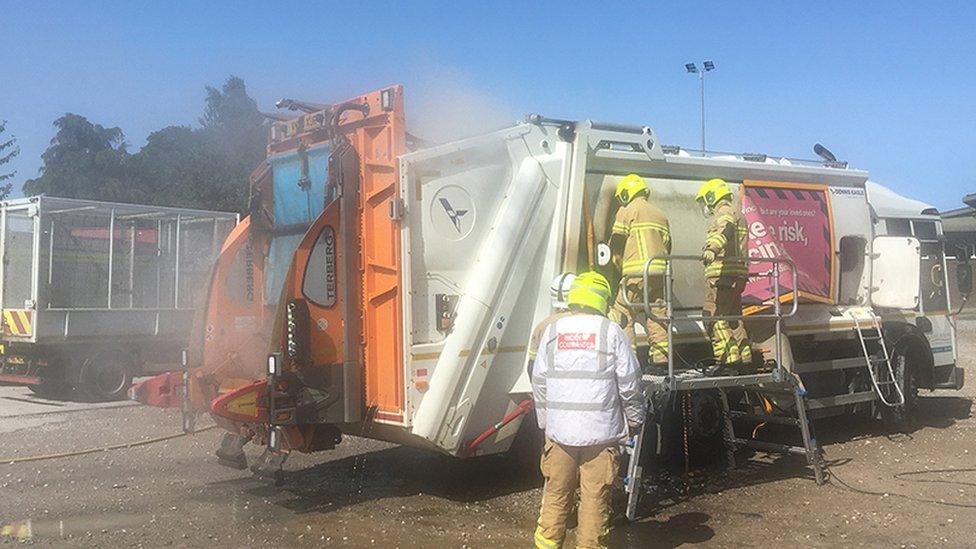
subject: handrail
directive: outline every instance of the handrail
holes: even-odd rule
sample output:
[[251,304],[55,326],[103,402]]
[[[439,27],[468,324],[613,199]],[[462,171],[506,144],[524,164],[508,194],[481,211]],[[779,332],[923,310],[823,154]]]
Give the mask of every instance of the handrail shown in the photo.
[[[779,282],[782,263],[788,266],[791,275],[793,292],[797,291],[798,281],[795,263],[791,259],[784,257],[767,258],[745,257],[727,257],[723,260],[737,260],[746,263],[770,263],[773,267],[768,271],[753,276],[772,277],[774,290],[772,302],[773,312],[769,314],[705,316],[690,316],[674,319],[673,288],[673,261],[700,261],[700,255],[659,255],[646,260],[641,275],[623,275],[619,290],[623,292],[622,297],[623,303],[632,310],[638,307],[627,298],[626,284],[629,279],[641,278],[643,282],[643,309],[648,319],[654,321],[667,320],[668,357],[668,374],[664,385],[673,391],[677,386],[674,371],[674,351],[673,328],[676,321],[727,320],[736,320],[769,318],[774,319],[775,329],[775,368],[773,378],[779,380],[785,379],[782,357],[782,319],[795,315],[798,309],[798,300],[795,294],[789,313],[783,314]],[[650,309],[649,296],[650,266],[654,260],[665,260],[665,270],[661,275],[664,279],[664,303],[666,311],[664,318],[654,315]]]
[[[623,296],[623,303],[632,310],[642,305],[649,318],[663,319],[652,314],[648,303],[649,297],[649,268],[653,260],[663,260],[667,261],[666,271],[656,276],[670,277],[671,260],[687,260],[700,261],[701,257],[697,255],[659,255],[648,259],[645,263],[642,278],[644,290],[644,304],[631,303],[625,292]],[[787,264],[791,275],[793,291],[796,291],[798,281],[795,263],[790,259],[785,257],[767,258],[753,258],[728,257],[723,260],[739,260],[744,262],[761,263],[773,263],[773,268],[765,272],[750,274],[749,278],[768,277],[774,277],[774,293],[779,301],[779,276],[781,272],[779,264]],[[746,315],[730,315],[705,317],[692,315],[683,317],[679,320],[700,320],[706,318],[713,320],[732,320],[770,318],[786,318],[794,316],[798,309],[798,300],[794,298],[789,312],[778,316],[774,313],[767,314],[761,313]],[[623,275],[621,282],[637,278],[642,275]]]

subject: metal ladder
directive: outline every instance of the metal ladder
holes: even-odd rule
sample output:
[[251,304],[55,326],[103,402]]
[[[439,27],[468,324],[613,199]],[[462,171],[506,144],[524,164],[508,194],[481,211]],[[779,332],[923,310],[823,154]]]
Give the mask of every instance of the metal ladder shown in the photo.
[[[786,373],[785,379],[774,379],[772,375],[760,384],[718,388],[723,410],[724,426],[723,430],[726,453],[726,463],[728,470],[735,467],[734,453],[744,446],[763,452],[804,456],[817,484],[822,486],[826,481],[826,476],[822,449],[814,435],[812,423],[807,410],[806,391],[795,374]],[[660,436],[661,429],[656,426],[650,428],[646,421],[639,433],[626,447],[629,458],[627,473],[624,482],[625,492],[628,497],[626,512],[628,520],[636,520],[639,501],[645,491],[642,461],[646,436]],[[794,415],[759,414],[730,409],[726,392],[727,388],[741,388],[757,394],[791,397],[795,403]],[[737,419],[791,426],[798,429],[802,443],[798,446],[782,443],[761,441],[746,437],[736,437],[733,421]],[[660,437],[655,447],[661,449]]]
[[[878,316],[871,314],[871,326],[862,326],[856,314],[852,314],[855,330],[858,337],[872,383],[880,401],[887,407],[903,406],[905,401],[902,389],[892,367],[889,353],[887,348]],[[868,350],[868,342],[878,341],[881,352],[881,357],[872,355]],[[873,330],[873,335],[865,335],[864,330]],[[889,388],[894,387],[894,392]]]
[[[706,389],[718,389],[723,408],[724,432],[728,466],[734,466],[734,453],[738,448],[747,446],[761,451],[801,455],[805,456],[818,485],[825,484],[825,478],[822,451],[812,432],[812,425],[807,413],[806,391],[798,377],[784,368],[781,342],[783,318],[793,316],[797,309],[797,301],[793,300],[792,308],[785,312],[781,306],[779,281],[781,265],[786,265],[792,277],[792,288],[797,288],[796,267],[788,258],[739,258],[746,262],[768,263],[772,266],[768,273],[760,274],[771,278],[774,296],[770,301],[771,313],[754,314],[750,317],[772,319],[775,327],[774,363],[771,371],[753,374],[708,376],[700,378],[680,379],[675,375],[673,334],[676,321],[673,294],[672,261],[700,261],[700,257],[672,255],[648,259],[643,274],[643,302],[631,303],[624,297],[625,304],[636,311],[642,311],[650,318],[666,322],[668,337],[668,373],[661,385],[665,391],[690,391]],[[793,397],[795,404],[795,417],[772,414],[754,414],[730,409],[725,389],[742,389],[761,394],[774,394]],[[627,444],[626,451],[630,454],[624,489],[628,496],[626,515],[629,520],[635,520],[638,503],[644,491],[642,456],[649,431],[646,420],[638,435]],[[802,440],[802,447],[735,437],[733,418],[791,425],[799,429]],[[651,313],[648,290],[648,273],[652,259],[663,259],[667,262],[664,277],[664,301],[666,316],[658,319]],[[733,315],[725,317],[708,317],[712,319],[724,319],[744,320],[746,315]],[[653,391],[645,375],[645,391],[649,400]],[[703,317],[687,316],[680,321],[702,322]],[[653,430],[654,435],[660,437],[661,430],[655,426]]]
[[[727,447],[732,451],[741,447],[748,447],[763,451],[806,456],[807,464],[812,468],[817,485],[823,485],[826,480],[824,469],[822,450],[813,433],[812,423],[807,412],[806,391],[797,375],[789,372],[785,380],[775,385],[765,385],[749,388],[750,391],[764,395],[769,394],[786,396],[794,398],[795,411],[794,417],[772,414],[774,413],[756,414],[729,409],[724,389],[720,392],[725,412]],[[796,427],[800,432],[802,446],[794,446],[787,444],[773,443],[746,438],[735,437],[732,419],[746,419],[766,423],[774,423]]]

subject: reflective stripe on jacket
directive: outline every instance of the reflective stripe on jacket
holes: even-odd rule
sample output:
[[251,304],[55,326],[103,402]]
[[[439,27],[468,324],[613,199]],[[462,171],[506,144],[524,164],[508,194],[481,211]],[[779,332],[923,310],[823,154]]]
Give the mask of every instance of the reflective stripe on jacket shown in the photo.
[[[626,237],[621,268],[624,275],[641,275],[648,258],[670,254],[671,248],[671,238],[669,222],[665,214],[651,203],[645,196],[634,198],[629,204],[620,207],[617,211],[612,228],[612,234]],[[649,272],[659,274],[664,272],[666,262],[662,259],[652,261]]]
[[532,376],[533,393],[539,426],[552,441],[569,446],[589,446],[627,440],[628,424],[637,425],[644,421],[645,401],[640,385],[641,370],[626,335],[620,327],[605,317],[579,313],[557,319],[544,332]]
[[728,257],[747,257],[748,231],[742,211],[730,200],[724,200],[717,204],[713,213],[711,224],[707,231],[704,249],[714,252],[716,259],[705,267],[704,276],[709,277],[748,277],[748,266],[745,261],[737,259],[724,259]]

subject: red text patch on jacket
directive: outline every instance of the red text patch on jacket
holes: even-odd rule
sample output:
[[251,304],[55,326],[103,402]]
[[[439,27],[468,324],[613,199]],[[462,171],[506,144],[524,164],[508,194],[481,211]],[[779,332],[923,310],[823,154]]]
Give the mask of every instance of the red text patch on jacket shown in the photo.
[[557,348],[560,350],[596,350],[596,333],[564,333],[558,335]]

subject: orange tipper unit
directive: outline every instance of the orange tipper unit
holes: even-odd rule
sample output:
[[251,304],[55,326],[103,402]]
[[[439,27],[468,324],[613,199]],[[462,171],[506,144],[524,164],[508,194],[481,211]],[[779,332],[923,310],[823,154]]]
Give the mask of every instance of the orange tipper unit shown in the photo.
[[[388,297],[397,284],[398,276],[390,273],[399,260],[389,254],[398,253],[387,203],[395,191],[395,160],[404,148],[402,87],[394,86],[330,106],[285,99],[278,106],[303,113],[297,117],[274,115],[266,162],[252,172],[250,213],[226,240],[213,271],[205,309],[196,317],[195,336],[184,356],[184,371],[160,375],[134,387],[132,397],[150,405],[184,408],[185,429],[190,430],[196,413],[210,411],[234,433],[245,433],[233,445],[238,446],[257,432],[264,433],[265,406],[253,406],[255,391],[264,391],[252,383],[266,376],[265,359],[271,346],[275,314],[287,310],[278,298],[303,294],[295,279],[305,273],[291,264],[299,245],[298,258],[305,261],[318,238],[334,243],[343,232],[353,249],[335,251],[335,262],[346,256],[356,258],[349,268],[360,272],[360,234],[387,231],[385,252],[378,247],[366,247],[371,258],[368,279],[345,287],[347,294],[336,296],[336,279],[329,282],[327,290],[336,303],[317,317],[319,326],[332,328],[313,334],[317,360],[327,362],[349,356],[347,384],[358,397],[333,422],[362,417],[362,344],[359,326],[359,292],[362,287],[376,294],[379,323],[399,319],[399,296]],[[330,236],[323,233],[322,226],[340,211],[344,204],[343,227],[333,224]],[[373,190],[363,201],[367,216],[360,216],[360,179],[366,179]],[[346,338],[344,330],[355,330],[348,349],[338,347]],[[329,302],[328,296],[307,302],[316,310]],[[389,400],[394,392],[377,384],[375,390]],[[235,449],[231,465],[242,465]],[[396,356],[389,349],[379,362]],[[320,216],[328,203],[331,213]],[[312,259],[320,262],[324,256],[318,253]]]
[[[255,383],[215,399],[211,407],[216,416],[239,421],[242,407],[253,411],[249,430],[263,440],[273,439],[274,447],[312,451],[332,448],[339,439],[341,426],[362,424],[368,408],[371,419],[403,423],[402,308],[398,208],[400,203],[396,161],[406,150],[402,88],[395,86],[337,105],[325,115],[331,122],[328,195],[334,198],[305,233],[294,254],[285,278],[272,337],[272,348],[279,350],[269,362],[269,384]],[[273,138],[287,133],[288,121],[273,126]],[[266,454],[259,466],[275,459],[275,454]],[[262,424],[270,421],[273,430]]]

